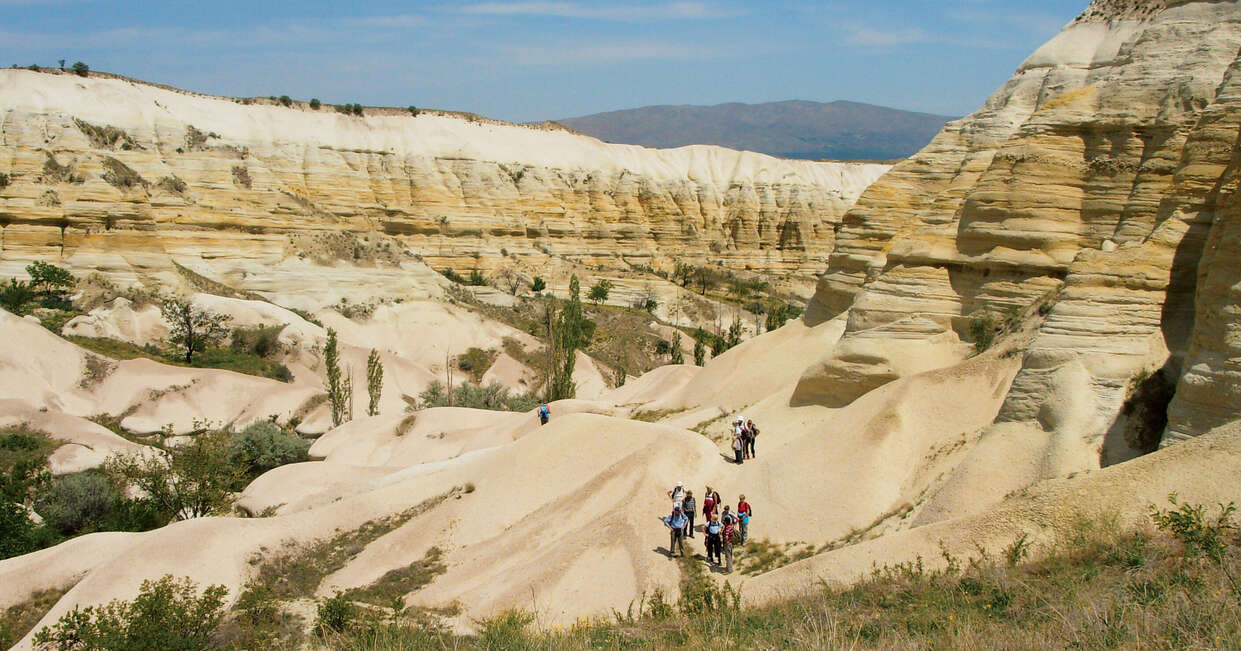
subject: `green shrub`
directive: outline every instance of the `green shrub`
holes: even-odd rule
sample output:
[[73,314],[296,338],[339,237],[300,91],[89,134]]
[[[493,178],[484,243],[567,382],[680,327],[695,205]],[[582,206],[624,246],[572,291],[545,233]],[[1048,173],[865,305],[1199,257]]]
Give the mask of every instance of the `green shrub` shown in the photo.
[[350,629],[358,617],[357,609],[344,593],[337,592],[334,596],[319,603],[317,609],[317,615],[314,627],[316,632],[323,633],[331,632],[336,633],[344,632]]
[[971,318],[969,322],[969,333],[973,342],[976,352],[980,353],[990,348],[993,344],[996,332],[996,320],[988,311]]
[[486,286],[488,283],[487,278],[476,268],[472,269],[468,279],[467,284],[471,286]]
[[0,306],[12,313],[18,315],[25,315],[27,304],[34,300],[35,294],[28,283],[11,278],[8,284],[0,288]]
[[408,110],[412,117],[417,117],[420,111],[413,105],[407,107],[407,111]]
[[467,284],[466,279],[461,276],[451,268],[444,268],[440,273],[451,281],[457,284]]
[[310,108],[313,110],[319,110],[321,106],[320,100],[316,98],[312,98],[309,103]]
[[309,442],[292,432],[286,430],[273,423],[264,421],[252,424],[230,438],[228,449],[229,462],[238,468],[246,478],[252,479],[278,466],[305,461],[310,446]]
[[35,551],[42,547],[38,541],[38,527],[30,518],[26,510],[21,504],[0,497],[0,559],[5,559]]
[[76,61],[72,66],[73,72],[79,76],[84,77],[88,77],[90,69],[88,65],[80,61]]
[[531,290],[536,293],[542,292],[546,287],[546,283],[544,279],[540,277],[536,276],[532,279]]
[[49,488],[38,497],[35,508],[48,525],[64,536],[99,530],[120,500],[120,496],[106,476],[93,472],[85,472],[59,477],[53,480]]
[[228,512],[234,500],[233,491],[245,480],[242,469],[230,462],[231,449],[229,432],[223,431],[205,431],[193,435],[188,443],[168,449],[166,459],[150,455],[129,454],[111,456],[104,462],[104,470],[119,485],[131,486],[141,491],[169,518],[186,519]]
[[283,324],[273,326],[239,327],[232,330],[230,345],[234,351],[252,354],[261,357],[266,358],[280,351],[281,347],[278,340],[280,334],[283,330]]
[[31,288],[41,293],[58,295],[73,287],[76,280],[72,273],[65,269],[42,261],[36,261],[24,268],[31,279],[30,284]]
[[193,651],[213,648],[212,637],[224,614],[223,605],[227,589],[220,585],[208,587],[199,594],[197,584],[188,578],[178,583],[170,574],[156,581],[144,581],[134,601],[115,600],[103,606],[76,607],[62,617],[52,626],[41,629],[33,639],[38,647],[66,650],[79,649],[128,651],[134,649]]
[[281,105],[289,108],[292,104],[291,98],[287,95],[281,95],[278,101]]
[[451,406],[502,411],[524,412],[532,410],[541,403],[536,396],[526,393],[513,393],[507,388],[497,382],[493,382],[485,386],[478,386],[467,383],[458,384],[452,389],[451,396],[440,381],[434,379],[419,395],[418,408],[427,408]]
[[600,279],[588,290],[588,299],[592,300],[597,305],[606,301],[614,285],[609,279]]
[[529,638],[527,630],[534,620],[533,616],[526,612],[518,610],[507,610],[488,618],[476,621],[479,645],[486,649],[502,649],[525,648],[529,643]]

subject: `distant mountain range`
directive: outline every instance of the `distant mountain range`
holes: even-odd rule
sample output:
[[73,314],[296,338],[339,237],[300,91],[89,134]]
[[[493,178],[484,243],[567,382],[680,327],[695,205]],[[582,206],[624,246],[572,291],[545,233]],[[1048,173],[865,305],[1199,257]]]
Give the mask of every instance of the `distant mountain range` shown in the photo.
[[730,103],[711,106],[652,106],[556,120],[565,126],[605,141],[665,148],[696,144],[716,144],[734,149],[755,151],[783,157],[804,159],[879,160],[908,157],[926,145],[951,117],[913,112],[848,101],[826,103],[793,100],[759,104]]

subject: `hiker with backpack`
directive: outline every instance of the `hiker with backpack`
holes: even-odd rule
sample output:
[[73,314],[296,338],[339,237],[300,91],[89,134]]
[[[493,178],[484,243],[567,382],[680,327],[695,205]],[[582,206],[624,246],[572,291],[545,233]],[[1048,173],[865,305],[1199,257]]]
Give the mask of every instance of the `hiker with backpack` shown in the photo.
[[687,520],[682,511],[681,506],[673,506],[673,512],[663,520],[670,533],[669,557],[677,556],[677,550],[680,550],[679,556],[684,556],[684,530]]
[[736,513],[739,521],[739,535],[738,544],[744,545],[748,539],[748,527],[749,521],[752,515],[752,509],[744,494],[740,495]]
[[704,522],[710,521],[713,515],[720,504],[720,497],[718,493],[713,490],[709,484],[706,488],[706,493],[704,497],[704,506],[703,510],[704,518]]
[[696,501],[691,490],[686,490],[684,498],[682,502],[682,511],[688,521],[685,531],[685,535],[691,538],[694,538],[694,523],[696,512]]
[[748,447],[747,454],[747,458],[756,458],[755,441],[759,433],[759,429],[754,424],[752,420],[747,420],[747,424],[746,426],[748,431],[747,442]]
[[705,536],[705,541],[707,552],[708,562],[718,565],[721,561],[721,540],[722,524],[719,519],[719,515],[713,514],[706,522],[703,529]]
[[667,494],[672,501],[674,506],[682,506],[682,502],[684,498],[685,494],[683,486],[683,482],[678,481],[673,489],[667,492]]
[[546,425],[550,418],[550,410],[547,404],[543,403],[538,409],[538,415],[541,425]]

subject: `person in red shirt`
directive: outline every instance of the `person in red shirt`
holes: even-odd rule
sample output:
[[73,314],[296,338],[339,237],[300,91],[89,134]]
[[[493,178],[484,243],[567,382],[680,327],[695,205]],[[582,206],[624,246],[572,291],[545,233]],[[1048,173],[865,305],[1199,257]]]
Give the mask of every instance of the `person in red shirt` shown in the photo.
[[703,509],[704,521],[710,521],[712,516],[719,505],[718,502],[719,498],[718,494],[709,486],[707,485],[703,503]]
[[749,520],[752,515],[752,510],[746,499],[745,495],[741,494],[739,497],[736,513],[739,520],[739,544],[745,544],[748,538],[748,526]]

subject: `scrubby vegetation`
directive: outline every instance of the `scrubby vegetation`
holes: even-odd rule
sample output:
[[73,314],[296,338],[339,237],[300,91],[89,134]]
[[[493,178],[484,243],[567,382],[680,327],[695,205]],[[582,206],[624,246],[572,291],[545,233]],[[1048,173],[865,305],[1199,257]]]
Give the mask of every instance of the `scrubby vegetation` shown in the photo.
[[[48,471],[48,457],[59,444],[44,434],[24,427],[0,430],[0,559],[31,552],[79,535],[100,531],[142,531],[160,527],[174,520],[230,512],[234,494],[263,472],[278,466],[307,460],[308,441],[270,422],[260,422],[237,432],[198,427],[184,445],[154,447],[146,454],[113,455],[100,469],[53,477]],[[28,516],[31,509],[44,520],[38,524]],[[98,418],[113,429],[116,423]]]
[[419,399],[415,407],[419,409],[450,406],[501,411],[523,412],[532,410],[540,404],[538,397],[528,393],[515,393],[497,382],[492,382],[485,386],[480,386],[468,383],[456,384],[450,392],[445,389],[445,385],[437,380],[433,380],[419,395]]
[[134,649],[159,649],[171,651],[184,651],[212,648],[212,639],[225,612],[223,606],[227,590],[222,586],[210,586],[199,593],[197,585],[187,578],[179,581],[167,575],[157,581],[144,581],[136,598],[131,601],[116,600],[99,607],[75,608],[65,615],[53,626],[40,630],[33,641],[41,647],[60,650],[85,649],[104,651],[128,651]]
[[115,158],[105,156],[102,160],[102,165],[105,171],[101,178],[118,189],[133,189],[145,187],[150,184],[134,170]]
[[640,603],[607,619],[584,620],[567,629],[535,630],[533,615],[511,611],[478,623],[477,637],[456,636],[439,629],[404,621],[379,623],[338,636],[324,636],[331,649],[457,648],[462,649],[703,648],[1222,648],[1241,640],[1241,608],[1227,575],[1241,567],[1236,530],[1226,508],[1211,516],[1200,508],[1179,506],[1175,511],[1155,511],[1155,520],[1168,536],[1145,531],[1120,533],[1115,524],[1083,521],[1036,560],[1028,561],[1025,537],[994,556],[985,550],[968,562],[946,554],[942,569],[927,569],[922,561],[878,568],[866,579],[850,587],[823,585],[805,595],[762,606],[740,605],[733,591],[701,578],[702,565],[691,560],[682,569],[682,598],[672,603],[659,593],[644,596]]
[[[677,565],[682,596],[672,602],[660,591],[645,594],[622,612],[578,622],[567,628],[536,629],[533,614],[508,610],[476,622],[476,636],[454,634],[430,611],[405,608],[399,597],[425,584],[443,569],[436,548],[410,567],[393,570],[374,584],[318,601],[311,646],[338,649],[812,648],[1230,648],[1241,636],[1241,594],[1234,580],[1241,565],[1241,547],[1232,504],[1214,509],[1174,501],[1172,510],[1152,509],[1151,518],[1158,530],[1121,531],[1112,519],[1083,519],[1032,559],[1026,535],[994,555],[982,547],[969,561],[945,553],[933,570],[922,560],[876,568],[867,578],[847,588],[824,584],[806,594],[760,606],[745,605],[730,584],[713,580],[699,558],[684,558]],[[168,578],[146,583],[133,601],[71,612],[38,634],[51,648],[70,649],[75,640],[123,640],[126,648],[227,648],[302,644],[305,625],[285,610],[284,602],[312,593],[324,578],[374,540],[452,494],[436,497],[403,513],[304,547],[292,547],[264,560],[231,614],[222,612],[223,587],[200,590],[191,581]],[[176,642],[166,637],[169,626],[189,632]],[[117,648],[97,641],[95,648]]]
[[484,350],[477,347],[470,347],[463,353],[457,356],[456,362],[458,368],[469,374],[471,381],[477,384],[481,383],[483,377],[493,364],[498,355],[498,351],[492,350]]
[[[30,552],[55,544],[69,537],[104,530],[123,531],[146,530],[165,523],[147,499],[127,497],[110,477],[95,471],[53,477],[48,470],[48,457],[59,444],[40,432],[22,426],[0,431],[0,559]],[[28,509],[39,513],[44,522],[37,524],[28,515]]]
[[228,464],[239,471],[245,485],[267,471],[282,465],[306,461],[310,442],[294,433],[271,422],[258,422],[250,425],[231,437],[228,442]]

